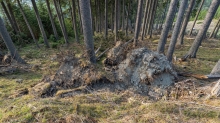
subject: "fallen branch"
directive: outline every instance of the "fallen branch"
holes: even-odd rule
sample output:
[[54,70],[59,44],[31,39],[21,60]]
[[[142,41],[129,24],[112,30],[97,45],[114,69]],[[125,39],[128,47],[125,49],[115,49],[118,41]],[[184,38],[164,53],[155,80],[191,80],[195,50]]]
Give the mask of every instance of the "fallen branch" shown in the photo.
[[193,77],[197,79],[220,79],[220,75],[206,75],[194,74],[180,73],[178,73],[179,76],[188,77]]
[[101,47],[101,44],[100,46],[95,52],[95,54],[97,54]]
[[105,54],[110,48],[107,48],[106,50],[99,55],[96,59],[97,60],[99,60],[101,56]]
[[217,96],[217,98],[220,94],[220,79],[213,88],[211,92],[211,93],[213,96]]

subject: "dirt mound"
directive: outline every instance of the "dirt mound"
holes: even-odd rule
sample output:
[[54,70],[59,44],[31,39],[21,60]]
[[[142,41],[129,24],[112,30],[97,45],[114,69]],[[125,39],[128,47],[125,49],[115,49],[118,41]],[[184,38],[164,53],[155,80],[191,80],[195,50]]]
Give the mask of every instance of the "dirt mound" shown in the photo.
[[56,74],[50,77],[44,78],[41,83],[32,88],[29,92],[38,96],[44,97],[51,96],[57,96],[61,97],[72,96],[79,94],[87,93],[91,93],[93,91],[102,90],[106,91],[107,90],[114,91],[119,90],[119,91],[131,88],[136,92],[153,96],[157,95],[163,96],[162,92],[166,91],[166,88],[172,85],[176,76],[176,72],[172,68],[171,64],[167,60],[165,56],[149,50],[145,48],[141,48],[135,49],[126,55],[122,57],[118,57],[118,55],[125,54],[124,48],[125,44],[120,44],[114,49],[110,50],[110,59],[115,58],[112,60],[120,62],[114,66],[109,66],[112,71],[105,71],[99,68],[95,65],[91,64],[85,60],[79,59],[75,57],[70,55],[65,57],[62,64]]

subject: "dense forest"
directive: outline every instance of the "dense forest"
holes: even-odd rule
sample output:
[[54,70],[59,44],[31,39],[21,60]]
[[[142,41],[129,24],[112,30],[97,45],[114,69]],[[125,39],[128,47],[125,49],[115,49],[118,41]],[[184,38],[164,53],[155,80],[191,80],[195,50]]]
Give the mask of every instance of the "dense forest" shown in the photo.
[[0,0],[0,118],[0,122],[55,122],[68,123],[125,122],[192,122],[220,122],[220,59],[219,55],[220,37],[220,0],[214,0]]

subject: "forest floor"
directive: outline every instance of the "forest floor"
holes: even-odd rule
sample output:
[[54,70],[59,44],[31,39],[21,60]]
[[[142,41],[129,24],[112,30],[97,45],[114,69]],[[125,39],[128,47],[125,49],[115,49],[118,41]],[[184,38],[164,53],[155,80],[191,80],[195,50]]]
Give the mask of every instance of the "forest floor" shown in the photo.
[[[30,88],[31,88],[40,82],[44,76],[54,75],[60,66],[62,56],[69,51],[74,51],[77,57],[78,56],[83,53],[83,46],[72,42],[68,48],[62,47],[48,49],[42,48],[40,50],[31,45],[19,49],[19,52],[23,58],[27,61],[29,65],[25,66],[8,73],[0,73],[0,122],[46,122],[44,123],[53,122],[67,123],[76,122],[86,122],[90,123],[95,122],[114,122],[131,123],[135,122],[164,123],[170,122],[175,123],[183,122],[194,123],[198,122],[203,123],[209,122],[210,123],[220,123],[220,97],[205,98],[201,93],[201,97],[197,98],[185,96],[169,100],[165,98],[156,101],[150,100],[148,96],[139,95],[129,90],[117,92],[105,91],[107,92],[96,92],[68,97],[63,98],[59,97],[48,97],[46,98],[36,97],[28,93]],[[219,59],[220,49],[219,51],[220,44],[219,40],[210,39],[204,41],[200,47],[198,52],[197,59],[190,59],[183,62],[178,60],[174,63],[176,71],[192,74],[199,74],[206,75],[210,73],[212,69]],[[180,58],[186,54],[190,47],[193,41],[193,38],[186,37],[183,46],[179,47],[175,50],[174,57]],[[100,46],[100,42],[103,43],[102,47],[100,51],[104,51],[107,47],[112,47],[113,43],[108,43],[111,41],[103,41],[103,37],[98,34],[95,38],[95,46],[96,50]],[[144,40],[147,48],[155,51],[158,43],[159,36],[153,36],[153,38]],[[212,83],[217,80],[201,80],[190,77],[182,77],[181,80],[191,79],[199,86],[204,86]],[[102,59],[98,62],[97,66],[103,66]]]

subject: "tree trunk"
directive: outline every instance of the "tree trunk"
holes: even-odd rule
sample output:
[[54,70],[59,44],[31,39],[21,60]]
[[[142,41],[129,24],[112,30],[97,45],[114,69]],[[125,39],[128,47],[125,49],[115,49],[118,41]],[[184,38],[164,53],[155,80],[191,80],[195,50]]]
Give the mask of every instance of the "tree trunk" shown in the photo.
[[196,14],[196,17],[195,18],[192,26],[189,34],[191,37],[193,29],[197,20],[203,5],[205,1],[206,0],[202,0],[201,4],[200,5],[199,9]]
[[61,28],[62,34],[63,32],[64,39],[66,43],[68,42],[68,38],[63,24],[62,21],[62,19],[58,8],[56,0],[53,0],[55,8],[57,14],[58,20]]
[[162,29],[163,24],[165,19],[164,19],[166,16],[169,5],[169,0],[167,0],[166,5],[166,9],[165,7],[164,12],[161,18],[161,24],[160,22],[161,26],[160,24],[159,29]]
[[8,32],[5,26],[1,17],[0,18],[0,34],[4,41],[6,45],[6,46],[10,52],[11,57],[17,61],[17,62],[21,63],[25,63],[25,61],[21,58],[16,49]]
[[214,34],[217,30],[216,29],[218,28],[220,21],[220,17],[216,25],[210,35],[209,38],[211,38],[215,35]]
[[44,29],[43,26],[39,13],[36,5],[35,0],[31,0],[34,10],[38,23],[39,27],[43,37],[45,46],[48,48],[50,47],[48,42],[46,34]]
[[182,0],[182,2],[181,2],[177,18],[174,29],[172,35],[170,43],[167,54],[167,58],[169,62],[170,61],[171,63],[172,59],[172,58],[174,50],[177,40],[181,25],[183,16],[184,16],[185,10],[188,4],[188,0]]
[[[128,30],[129,24],[127,23],[129,23],[130,9],[130,1],[128,4],[127,14],[126,23],[126,28],[125,35],[127,38],[128,34]],[[126,9],[126,8],[125,7],[125,9]]]
[[78,33],[76,22],[76,13],[75,9],[76,11],[75,0],[72,0],[72,19],[73,21],[72,22],[75,34],[75,38],[76,42],[80,43],[79,42]]
[[84,40],[86,47],[88,57],[90,61],[90,62],[95,63],[96,63],[96,61],[94,49],[94,44],[93,44],[94,42],[92,28],[92,20],[90,8],[91,7],[90,4],[90,0],[80,0],[79,5],[80,3],[80,8],[82,21],[83,31],[84,36]]
[[111,30],[113,34],[114,26],[114,1],[112,1],[111,8]]
[[213,36],[215,39],[217,35],[220,28],[220,24],[219,23],[218,27],[215,32]]
[[190,16],[191,13],[195,4],[196,0],[191,0],[188,8],[186,12],[186,13],[182,26],[178,39],[178,44],[181,45],[183,44],[183,41],[184,37],[188,22],[189,22]]
[[20,33],[19,32],[15,25],[14,26],[14,22],[13,22],[11,17],[6,7],[4,2],[2,0],[1,4],[4,11],[12,27],[16,34]]
[[35,37],[32,29],[25,15],[22,7],[19,0],[17,0],[18,5],[21,13],[23,17],[23,19],[24,19],[26,24],[33,39],[36,44],[36,45],[39,49],[41,47],[39,46],[37,41]]
[[63,24],[63,26],[65,33],[64,39],[66,44],[68,44],[68,34],[65,22],[65,18],[64,20],[62,9],[60,0],[58,0],[58,8],[60,12],[61,20],[61,21]]
[[196,54],[199,48],[200,44],[201,44],[204,37],[205,36],[208,29],[215,14],[219,6],[220,2],[219,0],[213,0],[209,8],[208,13],[207,13],[204,21],[202,26],[203,28],[201,29],[196,37],[196,38],[193,43],[187,55],[187,57],[192,58],[196,58]]
[[115,39],[115,43],[117,41],[118,33],[118,13],[117,15],[118,9],[118,0],[115,0],[115,13],[114,17],[115,15],[114,26]]
[[100,0],[98,0],[98,11],[99,15],[98,13],[99,17],[99,27],[98,25],[99,28],[98,29],[100,33],[102,32],[101,27],[102,29],[102,23],[101,25],[102,20],[101,15],[101,5]]
[[18,25],[13,12],[12,9],[10,2],[8,0],[7,4],[9,12],[11,16],[11,18],[16,28],[19,32],[21,32]]
[[48,8],[48,15],[49,13],[50,20],[54,34],[54,35],[57,41],[59,38],[56,28],[52,14],[50,7],[50,5],[49,0],[46,0],[47,10]]
[[80,25],[80,32],[83,33],[82,22],[81,16],[79,15],[81,15],[79,3],[79,0],[77,0],[78,12]]
[[152,5],[154,0],[150,0],[149,7],[148,8],[148,12],[146,22],[144,33],[144,36],[148,35],[147,34],[147,32],[149,28],[150,19],[152,14],[152,10],[153,6]]
[[108,0],[105,0],[105,32],[104,33],[105,39],[107,39],[108,33],[108,5],[107,7],[108,3]]
[[143,6],[142,8],[143,2],[143,0],[139,0],[138,3],[138,7],[136,21],[135,29],[134,38],[134,46],[136,46],[138,42],[138,38],[140,31],[141,24],[142,14],[142,10]]
[[152,34],[154,22],[156,14],[157,7],[158,1],[159,0],[155,0],[154,2],[154,6],[152,14],[152,18],[150,22],[149,35],[151,36],[148,38],[152,38]]
[[171,0],[171,1],[168,13],[167,14],[167,15],[164,27],[162,31],[162,34],[161,34],[157,50],[158,53],[164,53],[164,49],[167,39],[168,34],[173,22],[173,19],[175,15],[175,8],[176,10],[178,0]]
[[123,31],[124,31],[124,27],[125,23],[124,25],[125,19],[125,0],[122,0],[122,28],[121,26],[122,30]]
[[146,2],[144,14],[142,26],[141,36],[141,40],[145,39],[144,38],[144,33],[146,25],[146,21],[148,13],[149,13],[148,9],[150,5],[150,1],[152,0],[147,0]]

